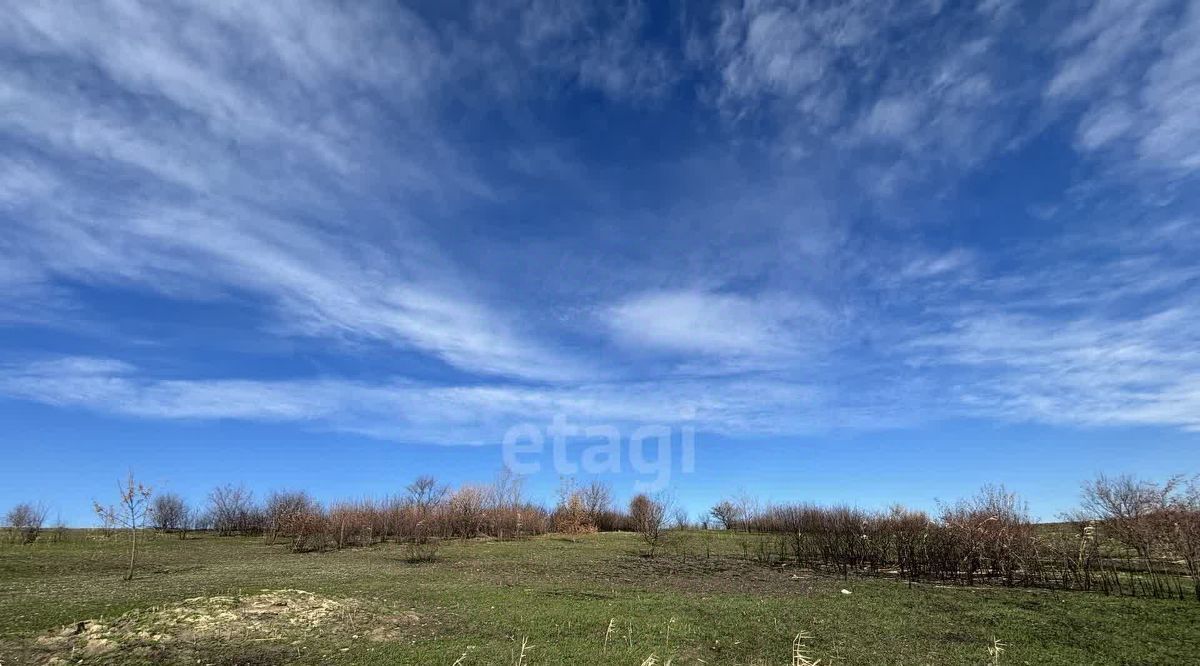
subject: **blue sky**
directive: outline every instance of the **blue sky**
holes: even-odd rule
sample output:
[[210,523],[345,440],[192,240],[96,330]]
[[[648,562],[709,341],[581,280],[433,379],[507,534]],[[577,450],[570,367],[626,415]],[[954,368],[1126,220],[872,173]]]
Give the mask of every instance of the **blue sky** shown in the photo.
[[[1156,477],[1200,470],[1200,227],[1197,223],[1200,128],[1200,2],[875,2],[823,3],[333,3],[16,3],[0,19],[0,447],[12,466],[0,488],[0,504],[39,499],[75,523],[126,469],[199,502],[214,483],[243,481],[259,490],[303,486],[326,498],[395,492],[420,472],[454,481],[487,480],[501,464],[500,443],[509,427],[565,416],[582,425],[694,427],[696,472],[672,477],[678,499],[695,510],[741,488],[767,498],[931,506],[996,480],[1027,496],[1036,515],[1051,517],[1074,502],[1078,482],[1104,470]],[[531,491],[548,497],[559,481],[551,469],[528,480]],[[624,496],[638,476],[628,468],[610,479]]]

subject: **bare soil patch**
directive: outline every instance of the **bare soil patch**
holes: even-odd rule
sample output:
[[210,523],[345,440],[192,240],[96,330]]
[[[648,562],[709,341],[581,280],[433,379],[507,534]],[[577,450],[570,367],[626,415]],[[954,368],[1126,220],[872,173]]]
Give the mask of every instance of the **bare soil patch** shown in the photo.
[[300,590],[265,590],[253,595],[197,597],[166,606],[134,610],[113,619],[83,620],[36,639],[30,655],[36,664],[101,663],[139,658],[156,663],[283,663],[296,656],[311,640],[335,638],[349,642],[395,640],[408,634],[422,620],[415,612],[390,613],[378,605],[355,599],[335,599]]

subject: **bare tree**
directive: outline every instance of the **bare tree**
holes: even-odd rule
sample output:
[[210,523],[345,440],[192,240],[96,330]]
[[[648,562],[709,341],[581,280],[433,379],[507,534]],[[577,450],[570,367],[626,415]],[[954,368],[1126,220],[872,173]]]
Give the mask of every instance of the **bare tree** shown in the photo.
[[486,502],[489,492],[487,487],[475,485],[463,485],[448,496],[445,503],[444,512],[447,528],[450,535],[465,538],[475,537],[482,533],[485,523]]
[[418,510],[423,517],[444,498],[448,491],[447,487],[439,486],[434,476],[424,475],[419,477],[407,486],[408,498]]
[[48,512],[47,508],[43,504],[19,503],[6,514],[6,522],[10,531],[10,539],[15,543],[29,544],[34,542],[40,534]]
[[751,531],[754,523],[760,514],[760,503],[758,499],[742,489],[737,495],[734,500],[739,520],[743,529],[747,532]]
[[[1082,513],[1075,519],[1089,518],[1098,522],[1102,530],[1139,555],[1157,595],[1164,567],[1155,568],[1155,551],[1166,548],[1172,549],[1184,562],[1193,576],[1197,573],[1197,559],[1200,549],[1200,489],[1193,480],[1185,485],[1185,476],[1175,476],[1162,483],[1140,480],[1128,475],[1108,477],[1102,475],[1083,485]],[[1200,597],[1200,584],[1196,584],[1196,592]]]
[[1200,477],[1194,477],[1188,481],[1185,490],[1171,499],[1169,510],[1170,531],[1168,540],[1174,552],[1183,559],[1192,580],[1196,598],[1200,601]]
[[1155,544],[1165,532],[1158,523],[1165,518],[1165,510],[1182,479],[1174,478],[1161,485],[1152,482],[1138,480],[1128,475],[1109,477],[1101,475],[1094,480],[1083,484],[1082,516],[1096,520],[1116,539],[1135,551],[1149,564]]
[[321,515],[320,507],[305,491],[275,491],[268,496],[265,506],[266,525],[265,536],[268,543],[274,543],[278,537],[289,537],[293,539],[293,545],[302,532],[308,532],[312,522],[312,517]]
[[124,484],[118,481],[118,491],[121,499],[115,509],[112,505],[106,507],[94,501],[94,510],[106,524],[117,524],[129,529],[131,549],[129,571],[124,580],[133,580],[137,549],[137,530],[143,527],[150,507],[151,488],[136,482],[131,471]]
[[257,530],[259,514],[253,502],[253,493],[241,485],[226,484],[215,488],[209,493],[209,516],[212,522],[212,527],[222,536],[247,533]]
[[100,527],[103,537],[107,539],[112,537],[116,527],[112,517],[116,515],[116,509],[114,505],[109,505],[106,507],[102,507],[104,511],[97,511],[99,517],[101,521]]
[[190,509],[182,498],[178,494],[168,493],[155,496],[150,508],[149,517],[151,524],[157,529],[164,532],[177,532],[181,539],[185,538],[189,527],[191,514]]
[[[968,584],[972,584],[978,572],[1002,577],[1006,584],[1012,584],[1017,574],[1025,564],[1024,555],[1031,552],[1035,536],[1033,523],[1026,506],[1015,493],[1010,492],[1002,485],[985,485],[976,495],[942,507],[940,522],[958,546],[959,567],[966,575]],[[871,540],[868,534],[864,539],[864,545],[873,546],[879,539]],[[863,531],[865,536],[871,522],[869,518],[864,518]],[[868,547],[858,555],[865,558],[870,555]]]
[[649,548],[649,556],[653,557],[661,543],[669,509],[669,500],[663,494],[653,497],[642,492],[631,499],[629,507],[630,518],[636,531]]
[[613,509],[612,491],[609,485],[597,480],[593,480],[587,485],[580,489],[581,500],[588,515],[589,520],[596,529],[613,529],[615,513]]
[[516,474],[510,469],[506,467],[498,472],[496,478],[491,487],[488,499],[489,508],[498,510],[507,510],[521,505],[523,501],[524,478]]
[[725,499],[714,505],[710,511],[711,517],[721,524],[722,528],[728,530],[735,529],[741,518],[741,512],[740,507],[729,500]]

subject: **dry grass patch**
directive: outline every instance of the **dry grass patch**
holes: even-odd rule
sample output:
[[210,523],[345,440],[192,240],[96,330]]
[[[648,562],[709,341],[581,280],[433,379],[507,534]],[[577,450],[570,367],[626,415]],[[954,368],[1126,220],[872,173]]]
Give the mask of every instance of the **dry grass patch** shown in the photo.
[[88,620],[79,622],[37,639],[35,651],[42,663],[74,662],[81,658],[103,662],[108,657],[136,655],[154,661],[183,662],[193,653],[204,652],[215,642],[231,645],[272,644],[257,652],[292,653],[311,640],[335,638],[350,641],[386,641],[400,639],[422,620],[415,612],[393,613],[376,604],[355,599],[333,599],[301,590],[264,590],[252,595],[196,597],[170,605],[131,611],[111,620]]

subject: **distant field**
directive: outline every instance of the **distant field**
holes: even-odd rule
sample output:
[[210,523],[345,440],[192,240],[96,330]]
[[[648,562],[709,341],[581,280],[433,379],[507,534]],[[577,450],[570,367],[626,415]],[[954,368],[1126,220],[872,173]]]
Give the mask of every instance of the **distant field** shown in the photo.
[[443,544],[437,562],[412,564],[398,544],[301,555],[249,538],[149,536],[135,582],[121,581],[127,555],[125,540],[75,536],[66,542],[0,546],[0,661],[6,666],[25,663],[166,663],[517,664],[525,642],[524,664],[792,664],[792,638],[807,631],[807,655],[823,664],[987,664],[993,637],[1005,645],[1000,664],[1200,664],[1200,602],[1103,596],[1097,593],[915,585],[892,580],[833,577],[746,562],[734,535],[693,533],[655,559],[642,558],[636,536],[619,532],[572,538],[548,536],[521,541],[460,541]]

